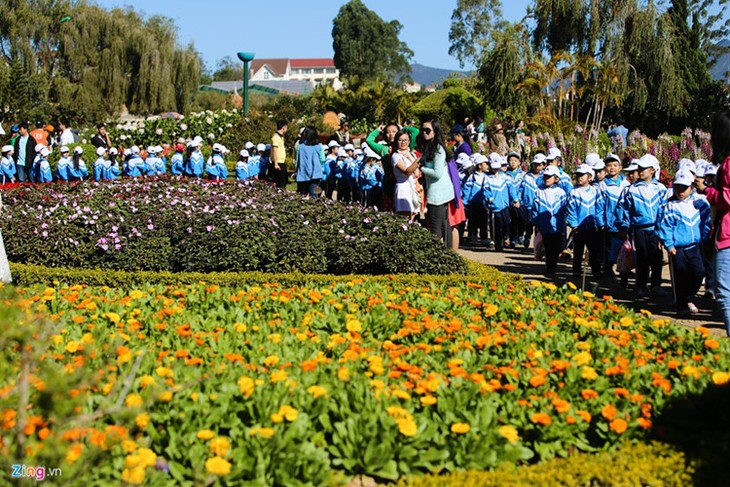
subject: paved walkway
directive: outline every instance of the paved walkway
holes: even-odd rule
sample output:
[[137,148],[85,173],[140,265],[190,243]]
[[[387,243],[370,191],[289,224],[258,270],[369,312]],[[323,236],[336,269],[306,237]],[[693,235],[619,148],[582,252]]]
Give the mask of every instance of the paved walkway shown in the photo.
[[[633,279],[629,280],[628,290],[622,290],[614,278],[605,278],[598,283],[593,280],[589,269],[586,275],[585,289],[595,293],[599,296],[610,295],[619,303],[636,310],[646,309],[658,317],[667,318],[693,328],[703,326],[710,329],[713,335],[727,336],[720,314],[712,300],[698,298],[695,302],[701,312],[690,317],[679,319],[671,308],[672,296],[660,297],[636,298],[633,288]],[[570,280],[580,287],[583,279],[573,280],[571,274],[572,259],[561,259],[558,268],[558,274],[549,280],[543,275],[545,262],[535,261],[533,251],[505,249],[504,253],[486,249],[480,245],[463,244],[459,252],[465,258],[492,266],[503,272],[518,274],[526,280],[552,281],[560,286]],[[663,268],[664,286],[667,290],[671,291],[668,265]],[[701,289],[699,295],[705,292]]]

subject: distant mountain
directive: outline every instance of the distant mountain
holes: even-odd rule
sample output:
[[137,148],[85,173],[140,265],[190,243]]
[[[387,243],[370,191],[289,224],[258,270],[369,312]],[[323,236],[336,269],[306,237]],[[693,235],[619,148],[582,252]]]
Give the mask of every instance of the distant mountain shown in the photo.
[[[727,74],[730,69],[730,52],[725,52],[721,54],[715,63],[710,70],[711,75],[713,80],[727,80]],[[718,43],[719,46],[727,48],[730,47],[730,40],[724,39]]]
[[467,71],[459,71],[437,68],[430,67],[419,64],[411,64],[411,76],[414,82],[418,83],[425,87],[440,83],[453,75],[462,76],[469,76],[471,73]]

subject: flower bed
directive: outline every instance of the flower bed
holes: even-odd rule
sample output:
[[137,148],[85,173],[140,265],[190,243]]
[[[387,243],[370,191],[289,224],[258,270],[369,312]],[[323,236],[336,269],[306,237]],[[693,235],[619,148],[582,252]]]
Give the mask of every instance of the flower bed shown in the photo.
[[112,182],[15,188],[3,194],[4,209],[0,223],[10,261],[57,267],[76,267],[92,269],[188,271],[192,272],[241,271],[381,274],[414,272],[432,274],[466,273],[466,263],[445,247],[427,230],[394,215],[322,200],[308,202],[292,192],[279,191],[265,184],[233,182],[214,184],[192,179],[173,178],[169,179],[137,179]]
[[[3,360],[0,364],[0,430],[3,458],[11,458],[23,429],[26,462],[61,461],[65,474],[102,481],[204,483],[220,476],[222,485],[254,480],[261,484],[327,483],[340,474],[392,479],[415,473],[492,468],[506,461],[525,462],[581,451],[607,450],[625,439],[647,439],[657,418],[671,400],[727,383],[730,366],[728,342],[714,340],[703,330],[690,330],[624,310],[608,299],[543,284],[400,285],[359,280],[322,285],[285,288],[277,284],[222,289],[215,285],[157,286],[129,291],[81,286],[20,288],[20,297],[5,313]],[[41,312],[62,323],[55,327],[46,322],[18,326],[19,313]],[[20,404],[25,387],[30,389],[27,409]]]

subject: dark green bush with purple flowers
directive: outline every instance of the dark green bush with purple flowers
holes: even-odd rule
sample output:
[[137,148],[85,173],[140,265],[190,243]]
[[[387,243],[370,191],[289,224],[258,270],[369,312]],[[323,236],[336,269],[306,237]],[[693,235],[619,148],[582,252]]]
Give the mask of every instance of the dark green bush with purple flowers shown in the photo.
[[322,200],[304,200],[297,194],[281,191],[264,184],[231,182],[215,184],[197,180],[168,178],[127,180],[102,183],[87,182],[76,185],[51,184],[40,187],[19,187],[3,193],[4,210],[0,216],[0,223],[9,259],[13,262],[59,267],[104,268],[120,270],[185,271],[205,272],[222,271],[250,271],[343,274],[380,274],[403,273],[444,274],[466,272],[466,264],[459,256],[447,249],[427,230],[394,215]]

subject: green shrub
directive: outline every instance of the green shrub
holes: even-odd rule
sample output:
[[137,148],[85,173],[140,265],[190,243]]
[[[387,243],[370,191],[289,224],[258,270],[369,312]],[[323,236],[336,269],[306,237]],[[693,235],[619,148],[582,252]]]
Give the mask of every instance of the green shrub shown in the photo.
[[439,476],[435,475],[409,478],[398,483],[398,487],[436,487],[463,486],[478,487],[499,486],[522,487],[563,487],[643,485],[682,486],[691,485],[693,468],[687,465],[683,454],[666,445],[655,443],[649,445],[638,443],[625,445],[619,450],[594,454],[580,453],[565,459],[554,459],[537,465],[517,467],[511,464],[503,466],[493,471],[468,471]]
[[432,233],[395,215],[324,200],[304,200],[298,194],[278,190],[263,183],[237,182],[217,184],[191,178],[135,179],[73,185],[49,185],[16,188],[4,194],[5,209],[0,220],[10,261],[53,267],[98,268],[133,271],[139,270],[201,272],[245,271],[323,273],[334,274],[377,274],[412,273],[435,274],[466,273],[465,261],[441,243]]

